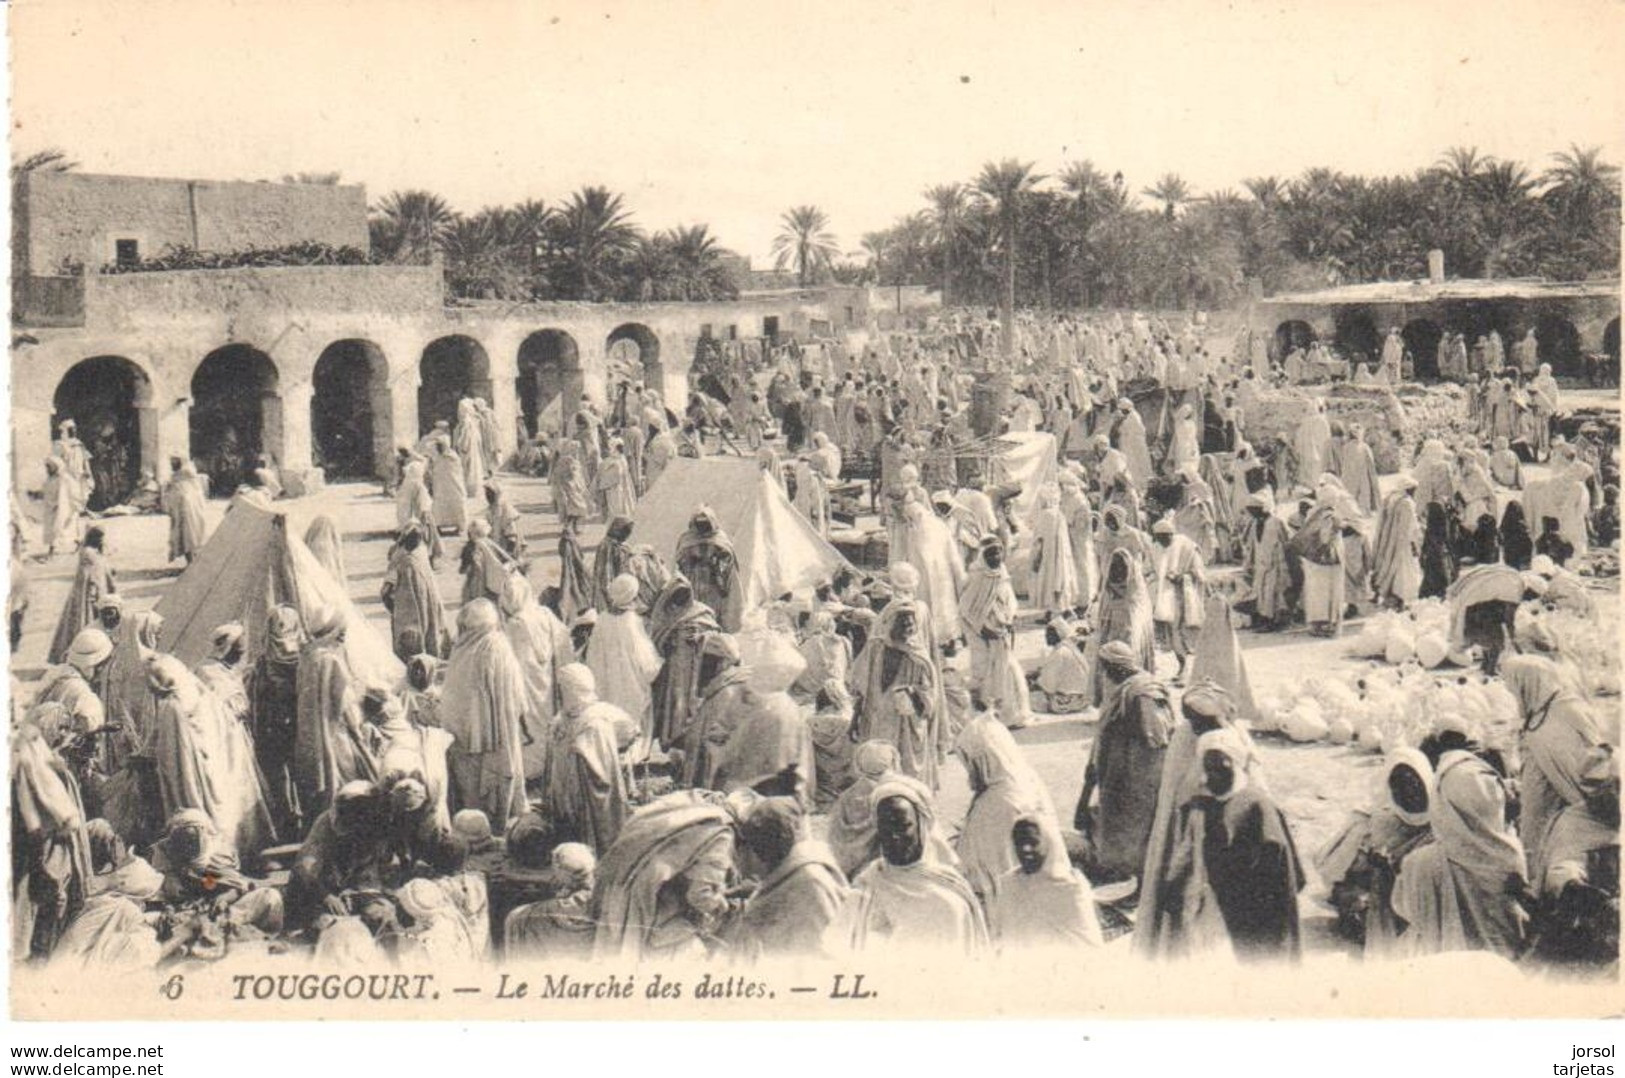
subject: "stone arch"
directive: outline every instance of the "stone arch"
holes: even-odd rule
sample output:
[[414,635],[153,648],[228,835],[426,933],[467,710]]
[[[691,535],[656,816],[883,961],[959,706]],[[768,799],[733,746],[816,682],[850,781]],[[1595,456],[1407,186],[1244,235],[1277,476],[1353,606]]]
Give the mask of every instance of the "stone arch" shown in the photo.
[[1281,322],[1276,328],[1274,335],[1277,359],[1282,361],[1295,348],[1305,349],[1319,338],[1312,326],[1306,321],[1293,319]]
[[1414,377],[1419,381],[1435,380],[1441,377],[1438,359],[1438,347],[1445,331],[1437,323],[1425,318],[1417,318],[1406,323],[1402,330],[1402,338],[1414,361]]
[[152,380],[139,364],[125,356],[108,354],[83,359],[67,370],[54,389],[51,428],[53,435],[65,420],[74,420],[78,436],[90,454],[94,487],[89,496],[90,509],[99,510],[126,502],[139,485],[142,469],[151,467],[157,475],[158,427]]
[[[559,431],[565,431],[579,404],[583,388],[583,374],[578,345],[572,335],[562,329],[550,328],[531,333],[521,342],[517,359],[518,372],[515,383],[521,416],[528,434],[533,435],[541,428],[556,426]],[[556,421],[549,412],[557,413]]]
[[641,381],[648,387],[660,389],[663,395],[664,372],[658,336],[647,326],[640,323],[625,323],[612,330],[606,338],[607,398],[613,404],[615,400],[615,388],[620,380]]
[[474,396],[494,404],[489,357],[480,342],[466,335],[455,334],[438,338],[425,347],[419,363],[418,422],[420,435],[429,432],[438,420],[455,425],[458,402],[465,397]]
[[392,461],[393,402],[387,360],[380,345],[361,337],[333,341],[319,354],[312,373],[311,420],[313,463],[323,468],[327,478],[363,479],[387,475]]
[[1601,347],[1604,352],[1616,366],[1620,362],[1621,348],[1620,334],[1621,328],[1621,317],[1615,317],[1607,325],[1602,336]]
[[1538,343],[1538,354],[1539,362],[1551,365],[1553,374],[1560,377],[1581,377],[1584,373],[1584,361],[1580,335],[1572,321],[1560,314],[1546,313],[1537,318],[1535,326]]
[[191,406],[189,414],[190,454],[201,472],[209,476],[211,493],[227,497],[253,474],[256,458],[265,454],[280,464],[285,458],[284,425],[279,370],[268,354],[250,345],[235,342],[210,352],[197,367],[191,379]]
[[1334,345],[1345,359],[1352,365],[1361,362],[1373,364],[1380,358],[1383,336],[1371,314],[1366,310],[1358,308],[1343,308],[1338,311],[1335,321]]

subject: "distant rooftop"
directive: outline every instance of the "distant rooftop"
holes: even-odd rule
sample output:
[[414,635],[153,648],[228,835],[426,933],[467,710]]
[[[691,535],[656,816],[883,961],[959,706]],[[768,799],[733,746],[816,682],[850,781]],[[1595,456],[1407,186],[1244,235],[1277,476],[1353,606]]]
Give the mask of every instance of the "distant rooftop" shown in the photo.
[[1367,283],[1270,296],[1263,300],[1264,304],[1299,305],[1344,305],[1431,302],[1435,301],[1601,297],[1619,294],[1620,279],[1557,282],[1533,278],[1506,278],[1502,279],[1449,279],[1439,282],[1423,279],[1408,281]]

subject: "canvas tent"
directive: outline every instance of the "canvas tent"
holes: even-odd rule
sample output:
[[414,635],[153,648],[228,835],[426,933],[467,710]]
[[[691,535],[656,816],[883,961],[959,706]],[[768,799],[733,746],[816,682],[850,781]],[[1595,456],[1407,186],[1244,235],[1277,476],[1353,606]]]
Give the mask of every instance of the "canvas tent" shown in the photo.
[[1014,516],[1024,527],[1037,510],[1039,493],[1044,487],[1058,484],[1057,440],[1053,434],[1046,432],[1017,432],[1000,435],[995,441],[998,450],[990,458],[989,477],[994,486],[1012,483],[1021,487],[1014,504]]
[[1017,432],[999,436],[996,440],[997,451],[990,459],[989,476],[993,485],[1016,484],[1020,489],[1012,508],[1012,514],[1018,526],[1007,562],[1014,588],[1019,596],[1027,598],[1030,572],[1032,519],[1037,510],[1040,490],[1058,484],[1057,440],[1053,434],[1045,432]]
[[736,548],[744,591],[744,605],[747,610],[788,591],[808,591],[848,563],[791,504],[782,488],[763,472],[756,460],[736,457],[715,457],[698,459],[674,458],[637,505],[631,542],[648,545],[669,561],[673,560],[677,544],[699,504],[709,505]]
[[285,512],[237,497],[207,543],[156,606],[163,619],[161,647],[191,666],[210,655],[210,638],[215,627],[237,620],[245,627],[248,663],[262,652],[269,610],[276,604],[295,605],[306,619],[317,606],[328,606],[340,612],[346,627],[344,648],[353,674],[364,684],[398,685],[405,670],[387,644],[302,540]]

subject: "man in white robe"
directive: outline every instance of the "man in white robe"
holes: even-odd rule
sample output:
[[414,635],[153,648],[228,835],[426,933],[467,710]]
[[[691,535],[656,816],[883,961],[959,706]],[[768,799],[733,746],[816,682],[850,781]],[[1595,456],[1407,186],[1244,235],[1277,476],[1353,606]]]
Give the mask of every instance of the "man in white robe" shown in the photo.
[[622,441],[617,438],[610,443],[609,453],[601,460],[596,479],[596,487],[611,520],[618,517],[631,518],[635,512],[637,501],[636,491]]
[[1381,356],[1381,366],[1384,381],[1391,385],[1398,385],[1402,380],[1402,371],[1404,348],[1404,342],[1398,327],[1391,327],[1382,347]]
[[575,661],[569,630],[551,609],[535,601],[533,588],[522,572],[508,574],[500,599],[506,634],[522,669],[530,705],[525,716],[523,756],[526,779],[535,779],[543,774],[551,726],[559,710],[557,674],[562,667]]
[[612,580],[607,590],[608,609],[601,612],[587,645],[585,660],[594,677],[600,698],[624,711],[636,721],[643,741],[647,745],[651,732],[652,684],[660,672],[662,662],[635,607],[638,594],[638,581],[630,574],[623,574]]
[[946,642],[958,634],[959,598],[965,583],[965,572],[946,524],[927,509],[921,500],[907,504],[903,511],[904,525],[900,533],[904,541],[901,551],[893,551],[893,558],[905,561],[916,569],[919,575],[918,595],[925,603],[933,620],[931,628],[935,641]]
[[930,837],[935,821],[930,792],[920,783],[903,776],[892,776],[879,783],[871,793],[881,857],[859,873],[854,882],[854,893],[844,914],[852,950],[891,953],[926,949],[942,954],[979,955],[988,948],[987,931],[981,906],[961,872],[940,861]]
[[430,483],[432,498],[434,525],[441,530],[453,530],[461,534],[468,525],[467,493],[462,460],[445,439],[435,442],[431,464]]
[[465,489],[469,491],[482,490],[486,479],[486,454],[484,440],[484,430],[475,400],[464,397],[458,404],[458,419],[454,434],[454,444],[462,461]]
[[972,662],[972,685],[987,703],[997,708],[1001,720],[1013,730],[1029,724],[1031,710],[1029,690],[1014,651],[1015,620],[1019,606],[1004,561],[1004,548],[994,540],[984,543],[981,562],[970,575],[959,610],[962,629],[970,647]]
[[1059,506],[1059,493],[1055,488],[1047,487],[1039,492],[1039,506],[1032,523],[1031,577],[1028,592],[1033,602],[1048,613],[1064,613],[1082,606],[1082,589],[1069,525]]
[[1331,444],[1331,434],[1329,422],[1326,416],[1324,401],[1317,400],[1309,414],[1301,421],[1294,436],[1293,447],[1297,468],[1295,476],[1297,484],[1313,489],[1322,474],[1326,471]]
[[1069,864],[1059,831],[1050,823],[1029,815],[1015,821],[1010,833],[1017,865],[995,881],[991,895],[987,896],[989,930],[994,948],[1001,954],[1042,951],[1049,958],[1057,949],[1094,948],[1104,944],[1092,890],[1086,878]]
[[529,701],[524,672],[502,627],[499,612],[489,600],[479,598],[463,607],[458,616],[459,635],[447,667],[440,712],[444,727],[456,740],[448,756],[453,811],[470,808],[483,810],[495,830],[504,831],[510,821],[525,813],[523,746]]
[[1145,491],[1154,475],[1144,423],[1132,402],[1125,398],[1118,401],[1119,420],[1116,430],[1116,447],[1125,458],[1127,471],[1137,489]]

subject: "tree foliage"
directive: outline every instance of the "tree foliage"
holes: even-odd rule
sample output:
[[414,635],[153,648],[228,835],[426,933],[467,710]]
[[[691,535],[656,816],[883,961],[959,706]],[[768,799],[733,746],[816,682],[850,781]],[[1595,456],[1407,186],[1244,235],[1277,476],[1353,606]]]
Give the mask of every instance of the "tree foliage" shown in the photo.
[[1618,273],[1621,172],[1595,149],[1573,146],[1552,156],[1545,171],[1484,155],[1474,147],[1451,147],[1430,166],[1405,175],[1366,177],[1315,166],[1294,177],[1248,177],[1238,187],[1200,195],[1178,174],[1168,173],[1139,189],[1140,203],[1120,172],[1110,176],[1092,161],[1069,162],[1048,185],[1022,161],[989,162],[970,185],[940,184],[924,191],[924,209],[864,238],[875,280],[946,287],[953,302],[1002,307],[1012,286],[1016,306],[1093,306],[1219,307],[1240,300],[1251,278],[1269,292],[1377,280],[1414,279],[1427,275],[1427,251],[1441,248],[1451,276],[1574,279]]
[[775,259],[775,269],[782,270],[793,266],[796,271],[798,286],[805,287],[828,275],[840,253],[833,236],[829,231],[829,220],[824,211],[814,205],[802,205],[787,210],[781,217],[781,229],[773,240],[771,249]]
[[698,301],[734,298],[740,291],[730,254],[703,223],[648,233],[637,227],[622,195],[601,186],[585,186],[555,206],[533,198],[510,206],[487,207],[467,216],[454,211],[444,199],[426,191],[401,191],[385,196],[373,207],[369,223],[374,257],[382,261],[425,264],[437,257],[442,260],[448,292],[457,298],[511,301],[556,300],[615,301]]

